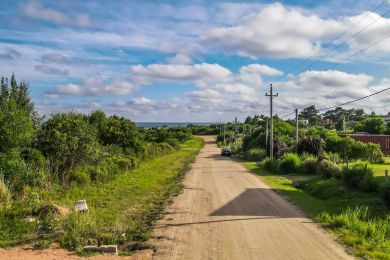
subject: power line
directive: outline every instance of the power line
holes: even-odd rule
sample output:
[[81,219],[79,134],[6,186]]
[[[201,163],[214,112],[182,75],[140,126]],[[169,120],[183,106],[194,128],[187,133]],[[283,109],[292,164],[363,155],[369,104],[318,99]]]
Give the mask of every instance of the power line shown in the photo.
[[[359,24],[364,20],[370,15],[370,13],[374,12],[387,3],[387,0],[385,0],[381,2],[381,3],[371,10],[358,21],[350,26],[349,28],[334,38],[323,47],[324,49],[328,47],[347,33],[352,29]],[[281,80],[282,79],[287,75],[294,71],[309,61],[316,58],[317,57],[322,57],[319,55],[312,55],[312,56],[308,58],[301,62],[297,65],[288,71],[283,75],[278,78],[277,81]],[[386,14],[387,14],[387,12],[381,16],[379,17],[381,17]],[[354,37],[352,37],[347,40],[348,42],[349,40]]]
[[338,107],[349,104],[365,99],[378,94],[386,91],[390,90],[390,86],[389,88],[384,89],[363,97],[350,101],[340,104],[334,106],[328,107],[317,109],[318,111],[327,110]]
[[[390,38],[390,34],[376,41],[370,45],[354,53],[338,62],[326,68],[325,70],[330,70],[355,56],[361,53],[362,53],[378,44],[389,38]],[[340,106],[358,101],[372,96],[383,92],[389,90],[390,88],[388,88],[377,92],[358,99],[354,100],[341,104],[340,104],[326,108],[322,108],[318,110],[321,110],[319,111],[326,110]],[[284,118],[292,114],[293,112],[290,113],[280,118]],[[302,109],[304,108],[300,108],[298,109]]]
[[295,109],[294,111],[279,118],[281,118],[282,119],[287,117],[293,114],[294,112],[295,114]]
[[350,37],[334,47],[330,50],[329,50],[324,54],[316,58],[316,60],[315,60],[301,70],[302,71],[306,70],[312,67],[317,64],[320,60],[324,58],[348,42],[352,39],[360,34],[367,29],[373,25],[386,15],[390,13],[390,10],[388,10],[388,11],[381,15],[376,19],[351,36]]

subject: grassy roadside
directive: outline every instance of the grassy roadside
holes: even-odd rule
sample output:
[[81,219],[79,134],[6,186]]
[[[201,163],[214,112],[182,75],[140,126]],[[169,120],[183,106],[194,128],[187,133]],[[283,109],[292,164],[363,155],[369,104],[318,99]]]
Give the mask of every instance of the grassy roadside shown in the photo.
[[[110,182],[81,188],[73,187],[67,190],[56,189],[49,191],[39,191],[41,200],[67,208],[72,208],[75,201],[82,199],[88,200],[89,213],[84,215],[71,213],[61,218],[50,214],[41,221],[39,231],[37,222],[28,223],[15,213],[13,218],[7,213],[0,212],[0,245],[11,245],[25,242],[32,239],[41,241],[58,242],[67,249],[78,251],[85,244],[118,244],[123,251],[134,249],[142,245],[149,237],[156,219],[160,216],[166,204],[171,196],[179,193],[182,187],[180,180],[200,149],[203,145],[203,139],[195,138],[182,145],[181,149],[161,157],[148,161],[132,172],[120,174]],[[23,215],[23,211],[19,211],[19,215]]]
[[[282,175],[269,172],[263,169],[259,163],[251,162],[243,162],[243,165],[252,172],[256,174],[269,186],[277,190],[278,192],[300,208],[309,216],[337,235],[341,242],[349,248],[352,253],[365,259],[390,259],[390,254],[389,227],[389,214],[387,214],[377,193],[362,193],[356,190],[346,187],[342,181],[335,179],[323,179],[314,175],[292,174],[288,174]],[[293,180],[303,184],[303,187],[299,189],[292,186]]]

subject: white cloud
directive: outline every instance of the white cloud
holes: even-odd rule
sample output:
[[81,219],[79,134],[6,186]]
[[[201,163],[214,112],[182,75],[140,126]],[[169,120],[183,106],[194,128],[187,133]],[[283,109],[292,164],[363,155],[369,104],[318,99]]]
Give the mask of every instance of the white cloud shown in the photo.
[[100,77],[92,77],[84,80],[79,84],[75,84],[71,83],[58,85],[58,86],[48,92],[47,94],[51,95],[55,95],[62,96],[60,95],[75,96],[109,96],[126,95],[132,93],[137,90],[138,87],[133,84],[125,79],[119,78],[114,78],[108,82]]
[[141,65],[135,65],[130,67],[134,79],[142,84],[149,84],[153,82],[166,80],[169,81],[193,81],[200,85],[204,85],[207,83],[218,81],[225,81],[229,79],[233,74],[227,69],[217,64],[211,64],[204,63],[200,64],[187,65],[177,64],[153,64],[145,66]]
[[[365,74],[352,74],[339,71],[332,70],[328,71],[308,71],[300,74],[294,79],[276,84],[276,91],[280,92],[279,97],[275,99],[275,106],[276,110],[279,110],[279,114],[283,114],[296,108],[302,108],[311,105],[316,105],[317,108],[323,108],[339,104],[358,98],[368,95],[374,92],[370,84],[373,80],[372,76]],[[360,107],[367,107],[367,102],[357,104]]]
[[319,41],[331,36],[344,29],[343,25],[336,21],[322,19],[315,15],[305,15],[301,11],[291,8],[287,8],[279,3],[266,5],[258,14],[253,14],[246,16],[237,26],[216,28],[206,33],[201,39],[205,44],[213,46],[220,46],[228,53],[236,53],[240,55],[253,58],[262,57],[289,58],[294,57],[308,57],[318,52],[319,48]]
[[40,0],[31,0],[22,6],[22,10],[23,14],[29,17],[42,20],[48,21],[55,24],[75,26],[82,27],[88,27],[92,26],[92,22],[87,14],[75,13],[71,16],[68,15],[58,10],[52,9],[54,8],[44,7]]
[[257,73],[261,75],[270,76],[278,76],[283,75],[283,72],[274,68],[270,67],[266,65],[258,64],[252,64],[245,66],[241,67],[240,72],[241,73]]
[[170,64],[180,64],[184,65],[191,64],[192,62],[192,58],[187,55],[178,53],[178,54],[173,57],[168,58],[167,61]]

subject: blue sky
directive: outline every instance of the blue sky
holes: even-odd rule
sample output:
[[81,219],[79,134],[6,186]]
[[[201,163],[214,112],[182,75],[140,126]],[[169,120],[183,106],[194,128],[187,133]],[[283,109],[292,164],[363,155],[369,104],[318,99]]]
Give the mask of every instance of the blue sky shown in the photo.
[[[18,80],[24,79],[30,82],[30,92],[40,114],[74,110],[87,113],[99,108],[110,114],[119,114],[135,121],[230,121],[236,116],[241,119],[248,115],[268,112],[268,99],[264,96],[271,82],[280,95],[275,101],[275,112],[283,116],[294,109],[314,104],[319,108],[342,103],[390,87],[389,63],[390,45],[390,3],[378,0],[354,1],[249,1],[125,1],[27,0],[23,1],[3,0],[0,14],[0,45],[0,75],[9,77],[14,71]],[[389,93],[385,93],[354,104],[349,107],[362,107],[369,111],[388,113]],[[335,67],[330,67],[376,42],[374,46]],[[302,66],[290,71],[303,61],[308,61]],[[344,34],[338,40],[331,41],[340,34]],[[309,66],[313,61],[317,61],[313,66]]]

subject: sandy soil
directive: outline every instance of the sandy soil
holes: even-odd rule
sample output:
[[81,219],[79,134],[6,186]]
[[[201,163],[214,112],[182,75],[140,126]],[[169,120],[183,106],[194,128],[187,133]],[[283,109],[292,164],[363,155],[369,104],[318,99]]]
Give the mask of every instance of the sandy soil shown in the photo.
[[[214,137],[205,137],[206,143],[184,180],[185,187],[184,192],[175,199],[173,204],[168,207],[165,217],[159,221],[152,238],[148,243],[153,250],[141,251],[130,257],[119,257],[99,256],[88,259],[152,259],[275,259],[352,259],[332,237],[321,229],[292,205],[265,185],[260,179],[247,171],[242,165],[228,158],[219,156],[220,151],[214,142]],[[20,248],[0,249],[0,259],[27,259],[31,260],[62,259],[80,259],[73,254],[60,249],[51,249],[40,251],[33,251],[30,246]]]
[[351,259],[340,245],[335,242],[333,238],[319,227],[283,198],[268,187],[257,177],[250,173],[241,164],[220,156],[220,150],[214,142],[212,137],[205,137],[206,145],[199,155],[195,164],[185,178],[185,190],[167,210],[166,216],[159,222],[154,234],[154,241],[156,248],[154,258],[159,259],[312,259]]

